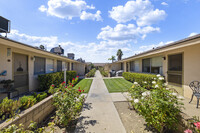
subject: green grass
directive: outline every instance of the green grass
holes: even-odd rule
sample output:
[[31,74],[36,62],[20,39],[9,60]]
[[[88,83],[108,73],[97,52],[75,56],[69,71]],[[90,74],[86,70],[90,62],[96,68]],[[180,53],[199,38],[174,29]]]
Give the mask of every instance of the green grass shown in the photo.
[[127,92],[129,88],[134,84],[122,78],[115,78],[113,79],[104,79],[104,81],[108,90],[110,93],[115,92]]
[[84,79],[82,80],[73,88],[78,89],[80,86],[80,90],[84,90],[84,93],[88,93],[92,82],[94,80],[92,79]]

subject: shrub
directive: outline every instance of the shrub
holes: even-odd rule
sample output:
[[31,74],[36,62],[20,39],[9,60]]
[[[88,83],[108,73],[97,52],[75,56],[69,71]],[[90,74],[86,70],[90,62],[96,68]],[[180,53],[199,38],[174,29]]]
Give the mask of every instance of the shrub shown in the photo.
[[39,94],[34,93],[33,97],[34,96],[36,98],[37,102],[39,102],[46,98],[47,97],[47,93],[43,92]]
[[53,94],[54,104],[56,108],[56,114],[54,119],[56,124],[64,126],[67,126],[71,121],[76,119],[80,114],[80,112],[82,108],[84,100],[84,96],[81,96],[82,91],[78,89],[78,90],[73,88],[73,86],[71,83],[66,86],[65,88],[65,83],[61,83],[63,84],[60,84],[59,88],[57,88],[55,89],[54,86],[51,86],[50,90],[55,90],[57,91],[51,92],[55,94]]
[[19,102],[17,101],[15,101],[11,99],[8,99],[6,96],[6,99],[5,97],[0,105],[0,115],[2,118],[3,121],[5,118],[9,118],[15,116],[15,114],[19,107]]
[[26,109],[33,106],[37,101],[35,97],[33,96],[24,96],[19,99],[20,103],[20,108],[22,109]]
[[184,97],[177,97],[177,94],[172,92],[167,88],[164,86],[166,85],[161,83],[163,82],[155,82],[160,79],[164,80],[158,76],[152,83],[151,89],[150,91],[145,89],[145,84],[144,87],[140,86],[141,85],[134,81],[134,85],[130,88],[129,92],[131,96],[132,100],[131,102],[133,106],[138,112],[138,113],[144,117],[146,122],[148,126],[152,126],[159,132],[164,132],[168,129],[172,129],[176,128],[179,121],[181,117],[180,114],[182,108],[183,103],[179,100],[183,98]]
[[[158,80],[157,76],[153,74],[148,74],[138,73],[124,72],[122,75],[125,79],[131,82],[136,82],[142,86],[142,87],[144,86],[148,89],[150,89],[153,84],[152,85],[152,81],[156,81],[159,82],[164,83],[164,80]],[[144,82],[145,80],[145,84]]]
[[94,68],[90,70],[86,75],[86,77],[94,77],[95,75],[96,69]]
[[102,76],[107,77],[108,77],[108,75],[109,73],[104,70],[105,69],[101,67],[100,69],[99,67],[99,70]]
[[[57,73],[52,73],[40,75],[38,75],[38,80],[40,84],[39,85],[38,91],[43,91],[48,90],[51,85],[53,84],[57,87],[59,87],[60,83],[62,83],[64,80],[64,72],[55,72]],[[70,81],[74,78],[76,77],[76,71],[67,71],[66,74],[66,78],[67,78],[65,82],[68,82],[70,79]]]

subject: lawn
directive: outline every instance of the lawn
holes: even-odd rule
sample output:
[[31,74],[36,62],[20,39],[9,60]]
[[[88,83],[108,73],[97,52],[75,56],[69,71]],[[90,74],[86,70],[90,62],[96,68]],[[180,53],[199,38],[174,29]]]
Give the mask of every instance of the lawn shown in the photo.
[[92,79],[84,79],[82,80],[73,88],[78,89],[80,86],[80,90],[84,90],[84,93],[88,93],[92,82],[94,80]]
[[115,92],[125,92],[134,84],[122,78],[114,78],[112,79],[104,79],[104,81],[108,90],[110,93]]

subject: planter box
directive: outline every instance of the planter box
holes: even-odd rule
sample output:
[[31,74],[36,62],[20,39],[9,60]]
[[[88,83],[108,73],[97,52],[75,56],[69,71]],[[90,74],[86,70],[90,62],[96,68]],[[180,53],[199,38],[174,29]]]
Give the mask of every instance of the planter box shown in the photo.
[[22,112],[15,118],[7,122],[6,120],[4,123],[0,124],[0,129],[2,129],[8,127],[9,125],[16,124],[16,125],[23,124],[25,129],[29,126],[30,122],[33,121],[39,123],[40,123],[49,115],[55,110],[55,108],[52,103],[53,103],[53,96],[51,95],[33,106]]

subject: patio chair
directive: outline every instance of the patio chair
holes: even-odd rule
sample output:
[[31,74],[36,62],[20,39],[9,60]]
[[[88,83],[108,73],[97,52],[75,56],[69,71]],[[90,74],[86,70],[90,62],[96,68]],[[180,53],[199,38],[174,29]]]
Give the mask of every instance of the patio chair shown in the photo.
[[200,96],[200,82],[198,81],[194,81],[190,83],[189,86],[192,90],[193,92],[191,99],[189,103],[191,103],[193,99],[193,96],[196,96],[197,100],[197,108],[198,108]]

